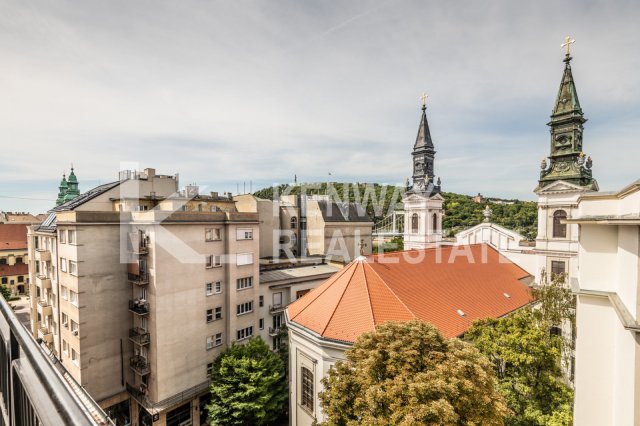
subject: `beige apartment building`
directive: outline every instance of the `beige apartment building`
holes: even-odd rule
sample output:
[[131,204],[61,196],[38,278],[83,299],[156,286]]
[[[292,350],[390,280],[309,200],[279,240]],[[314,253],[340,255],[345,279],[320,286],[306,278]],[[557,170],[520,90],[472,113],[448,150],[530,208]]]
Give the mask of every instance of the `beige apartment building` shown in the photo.
[[177,176],[157,175],[152,168],[141,172],[121,173],[119,181],[97,187],[55,208],[44,223],[30,227],[29,244],[32,302],[32,332],[46,344],[69,372],[120,425],[128,421],[135,425],[199,425],[206,417],[210,366],[216,356],[230,344],[259,334],[258,308],[259,248],[258,214],[237,212],[229,195],[199,195],[195,186],[179,192]]

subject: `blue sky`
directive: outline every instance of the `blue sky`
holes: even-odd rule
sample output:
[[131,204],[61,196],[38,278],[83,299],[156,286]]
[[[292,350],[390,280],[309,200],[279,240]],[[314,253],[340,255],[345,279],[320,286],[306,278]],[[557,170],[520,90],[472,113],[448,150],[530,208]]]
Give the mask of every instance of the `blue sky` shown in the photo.
[[446,191],[533,199],[540,159],[549,151],[548,119],[562,74],[562,38],[574,36],[572,68],[586,118],[585,151],[594,158],[594,173],[603,190],[617,189],[638,178],[640,121],[639,37],[640,3],[633,1],[354,1],[253,1],[231,2],[193,1],[0,1],[0,140],[0,210],[45,211],[55,198],[61,173],[74,163],[82,191],[116,178],[121,162],[133,161],[167,174],[180,173],[182,184],[196,182],[211,190],[236,192],[237,183],[253,181],[253,188],[292,181],[295,173],[301,181],[325,181],[329,171],[336,181],[400,183],[412,172],[410,154],[419,121],[421,92],[429,93],[429,121],[437,151],[436,170]]

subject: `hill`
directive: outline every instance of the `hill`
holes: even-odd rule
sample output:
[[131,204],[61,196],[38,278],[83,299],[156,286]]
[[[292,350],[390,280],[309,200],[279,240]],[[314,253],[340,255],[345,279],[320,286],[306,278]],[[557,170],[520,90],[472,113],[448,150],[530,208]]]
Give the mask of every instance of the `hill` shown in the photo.
[[[511,199],[490,198],[476,204],[471,196],[443,191],[445,215],[443,225],[446,237],[451,236],[461,230],[477,225],[484,220],[483,211],[487,204],[493,211],[492,222],[513,230],[520,233],[530,240],[534,240],[537,232],[537,206],[536,202]],[[297,195],[303,192],[308,195],[327,194],[337,201],[355,201],[366,205],[367,212],[376,223],[381,220],[395,208],[401,208],[401,198],[404,191],[403,187],[381,185],[374,183],[338,183],[331,182],[327,190],[327,183],[303,184],[292,186],[285,184],[275,187],[275,193]],[[266,199],[273,199],[274,187],[267,187],[254,192],[255,196]]]

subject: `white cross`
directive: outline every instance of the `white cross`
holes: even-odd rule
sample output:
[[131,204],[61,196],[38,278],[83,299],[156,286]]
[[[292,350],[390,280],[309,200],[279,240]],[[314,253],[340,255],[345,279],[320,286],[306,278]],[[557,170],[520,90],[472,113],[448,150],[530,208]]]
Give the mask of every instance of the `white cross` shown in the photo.
[[562,47],[566,47],[566,55],[569,56],[570,54],[570,45],[574,43],[576,41],[569,36],[568,35],[565,39],[564,43],[560,46]]

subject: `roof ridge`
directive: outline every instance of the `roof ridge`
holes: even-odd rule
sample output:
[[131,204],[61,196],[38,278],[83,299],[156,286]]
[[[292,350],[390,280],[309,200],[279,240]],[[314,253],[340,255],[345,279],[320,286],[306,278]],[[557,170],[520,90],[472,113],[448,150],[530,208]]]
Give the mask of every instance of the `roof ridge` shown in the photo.
[[[369,290],[369,282],[367,276],[367,270],[363,265],[363,272],[365,284],[365,288],[367,293],[367,297],[369,304],[369,306],[371,311],[371,315],[374,331],[376,327],[376,321],[375,314],[372,303],[371,294]],[[365,262],[359,262],[362,263],[367,263]]]
[[[395,297],[400,303],[413,317],[417,319],[418,317],[412,310],[408,308],[408,307],[404,302],[396,293],[386,282],[377,272],[370,264],[369,266],[370,268],[373,272],[380,280],[383,284]],[[368,262],[363,262],[366,263],[368,266]]]
[[[295,316],[296,317],[300,315],[306,309],[325,292],[326,292],[328,288],[332,286],[334,282],[336,282],[341,276],[345,274],[349,267],[347,266],[337,273],[329,278],[319,286],[312,290],[312,291],[317,289],[320,290],[320,288],[330,280],[334,280],[325,287],[325,288],[318,292],[318,295],[311,300],[303,307],[300,310]],[[293,319],[294,317],[290,318]]]
[[[355,271],[353,272],[349,278],[349,280],[344,287],[344,289],[337,302],[337,303],[334,304],[334,308],[327,322],[323,328],[321,333],[318,334],[323,335],[324,335],[336,312],[341,303],[342,300],[352,280],[355,273]],[[354,262],[356,270],[357,270],[357,265],[362,262]]]

